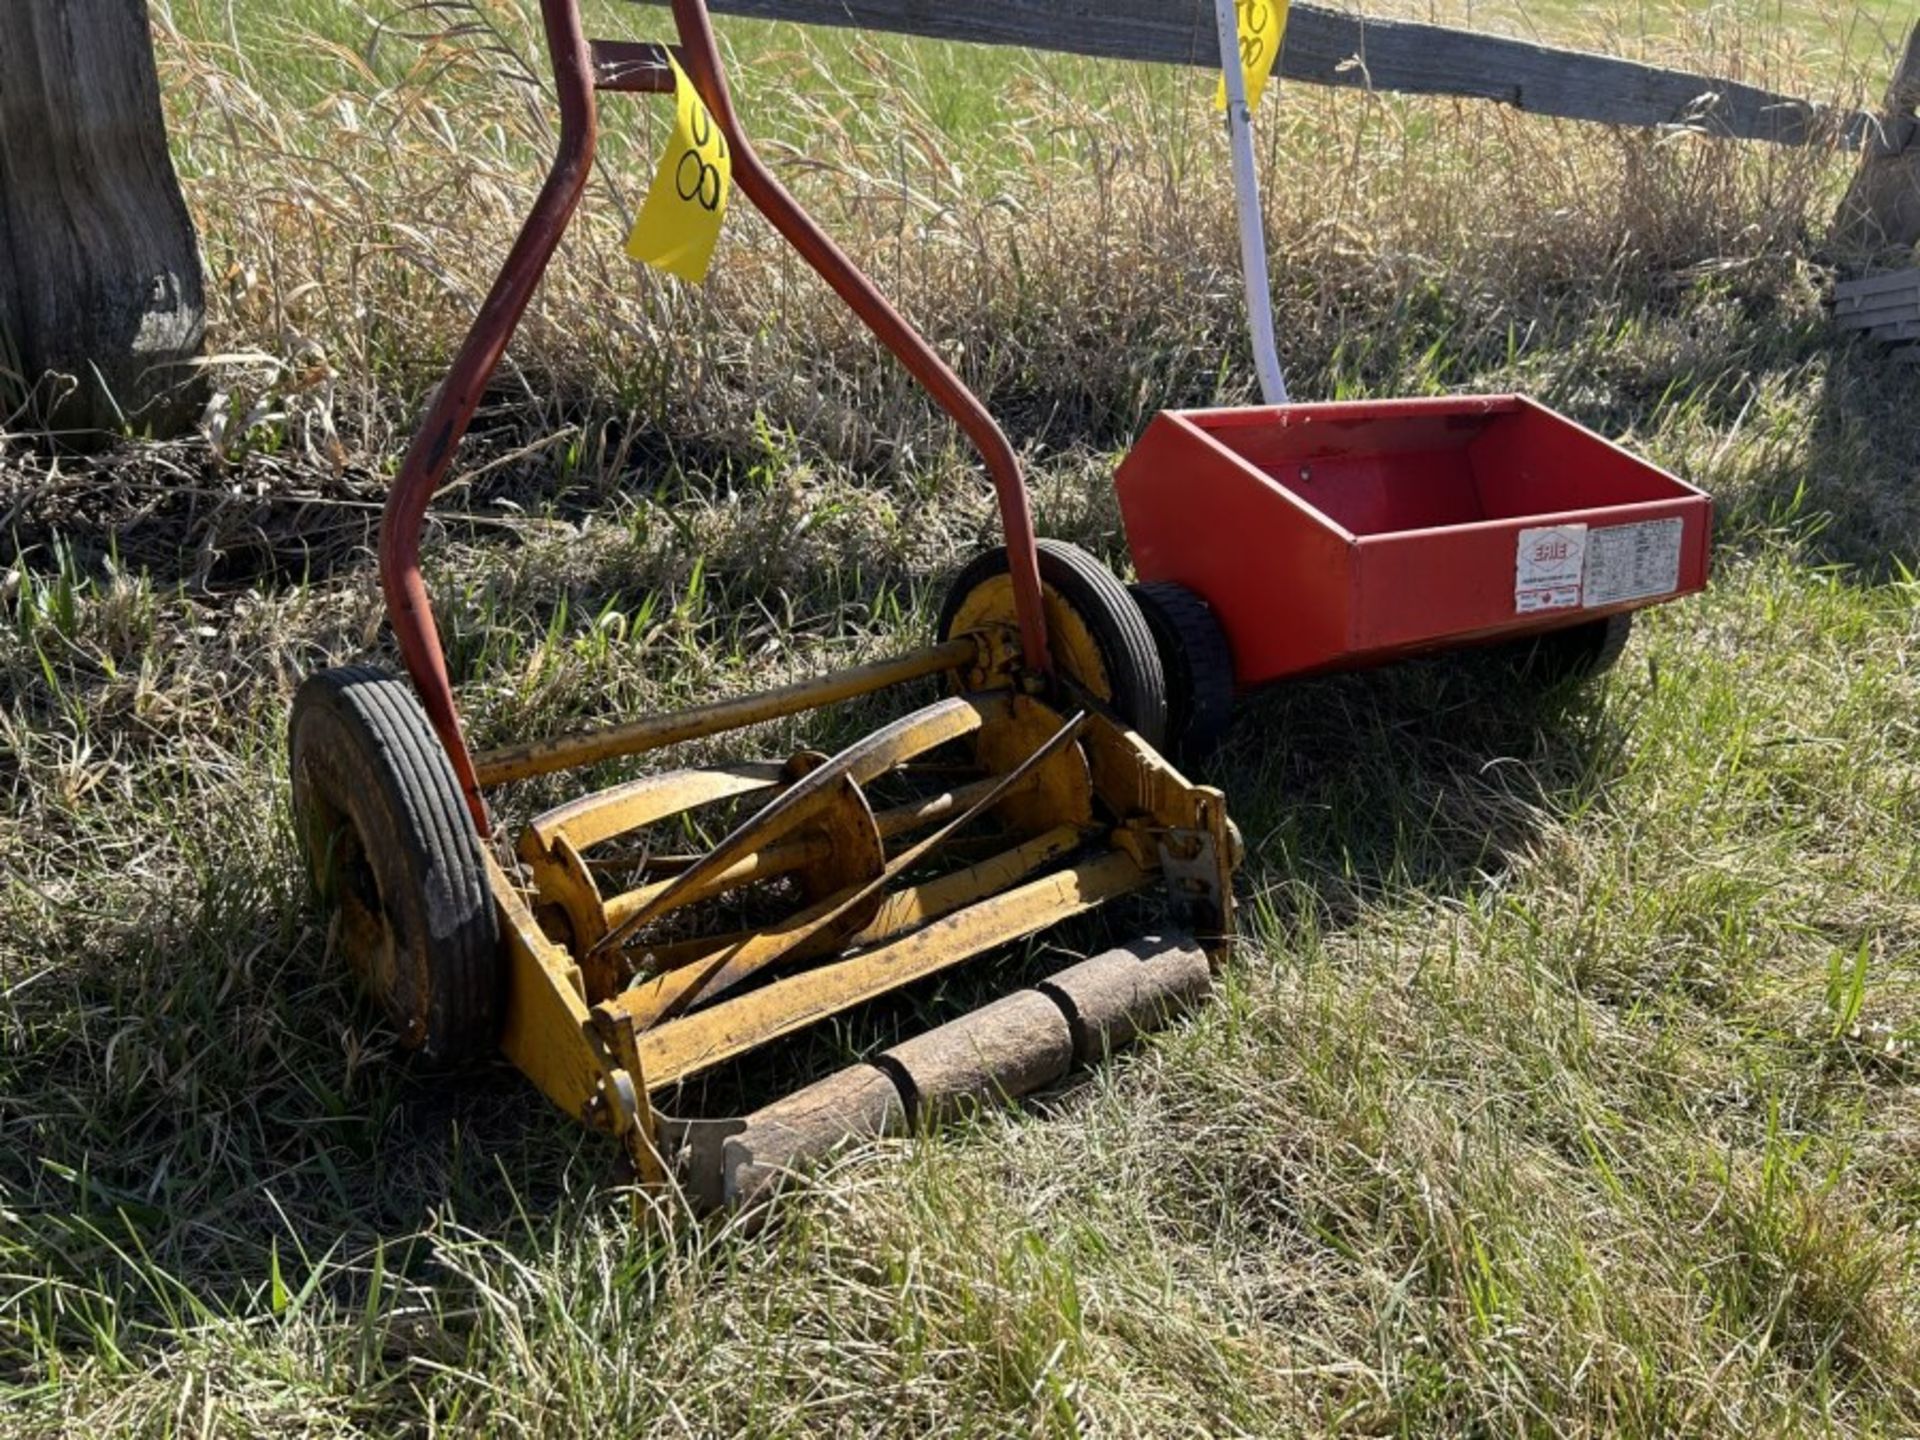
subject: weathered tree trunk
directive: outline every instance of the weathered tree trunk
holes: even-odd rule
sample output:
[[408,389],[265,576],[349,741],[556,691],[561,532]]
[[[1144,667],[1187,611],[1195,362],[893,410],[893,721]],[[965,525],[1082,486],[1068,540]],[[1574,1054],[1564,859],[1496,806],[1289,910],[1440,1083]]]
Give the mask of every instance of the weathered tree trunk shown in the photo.
[[0,31],[0,364],[20,377],[0,384],[8,413],[31,388],[36,422],[72,435],[132,428],[136,433],[173,434],[193,420],[205,389],[191,362],[203,353],[204,293],[194,232],[168,152],[145,0],[8,0]]
[[1888,92],[1881,137],[1866,147],[1864,159],[1839,210],[1835,226],[1835,244],[1842,249],[1861,253],[1910,248],[1920,243],[1920,118],[1920,24],[1909,33],[1905,51]]

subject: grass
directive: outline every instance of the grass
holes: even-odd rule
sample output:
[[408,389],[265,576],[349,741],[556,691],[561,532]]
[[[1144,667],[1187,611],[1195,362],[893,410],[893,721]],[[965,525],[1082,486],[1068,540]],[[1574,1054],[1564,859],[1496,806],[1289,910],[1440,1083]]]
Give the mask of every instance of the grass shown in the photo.
[[[629,1225],[604,1144],[575,1131],[502,1066],[448,1076],[406,1063],[356,1004],[298,879],[285,807],[284,711],[299,674],[388,651],[367,548],[372,515],[419,401],[493,266],[537,169],[540,118],[509,85],[418,44],[357,67],[363,22],[344,9],[175,4],[161,46],[175,144],[215,283],[218,402],[200,439],[57,459],[10,439],[0,495],[18,551],[0,590],[0,1434],[1916,1434],[1920,1420],[1920,797],[1915,379],[1828,330],[1819,303],[1842,158],[1598,132],[1475,107],[1287,90],[1265,139],[1279,312],[1298,393],[1347,396],[1522,388],[1714,492],[1718,572],[1708,595],[1650,613],[1612,678],[1556,695],[1518,694],[1494,665],[1442,660],[1282,687],[1247,704],[1216,767],[1248,842],[1241,942],[1211,1008],[1100,1071],[955,1132],[852,1150],[766,1234],[691,1224],[664,1240]],[[432,575],[465,708],[481,742],[806,673],[924,635],[946,575],[993,534],[985,491],[955,440],[750,217],[732,222],[715,278],[697,295],[629,270],[616,245],[653,122],[617,126],[583,229],[547,283],[434,524]],[[1108,477],[1146,414],[1249,393],[1224,182],[1204,84],[1140,69],[1002,57],[974,100],[948,78],[965,52],[768,32],[750,75],[792,95],[751,113],[779,167],[984,391],[1027,455],[1043,527],[1125,563]],[[1044,944],[778,1048],[723,1083],[766,1094],[1060,960]],[[1807,88],[1877,90],[1886,62],[1798,76]],[[483,11],[524,47],[514,11]]]
[[1629,53],[1653,63],[1665,63],[1701,44],[1719,53],[1723,64],[1766,66],[1785,52],[1794,55],[1794,65],[1830,77],[1855,64],[1882,69],[1886,48],[1901,43],[1910,14],[1893,0],[1861,0],[1846,6],[1827,5],[1818,0],[1689,0],[1685,3],[1617,3],[1602,7],[1583,6],[1563,0],[1445,0],[1384,6],[1377,13],[1427,19],[1611,53]]

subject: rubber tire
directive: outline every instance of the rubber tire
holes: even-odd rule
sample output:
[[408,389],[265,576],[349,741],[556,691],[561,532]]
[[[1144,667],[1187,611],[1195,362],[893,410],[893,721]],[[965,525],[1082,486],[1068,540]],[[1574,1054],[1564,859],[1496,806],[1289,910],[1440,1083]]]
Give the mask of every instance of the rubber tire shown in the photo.
[[1169,743],[1176,758],[1188,764],[1204,761],[1217,747],[1231,723],[1235,691],[1235,672],[1230,644],[1211,607],[1198,594],[1176,582],[1143,582],[1128,587],[1153,633],[1167,682],[1169,703]]
[[322,903],[341,916],[340,941],[364,986],[407,1046],[439,1061],[467,1060],[489,1053],[496,1045],[505,984],[505,968],[498,918],[478,837],[450,762],[410,686],[371,666],[328,669],[309,676],[295,695],[288,726],[294,820],[311,880]]
[[1633,612],[1627,610],[1549,632],[1514,645],[1512,662],[1524,680],[1546,690],[1564,683],[1583,681],[1603,675],[1618,663],[1632,634]]
[[[1061,541],[1042,539],[1036,542],[1042,583],[1085,624],[1100,655],[1112,692],[1111,704],[1115,713],[1157,750],[1165,743],[1168,730],[1168,687],[1159,652],[1144,614],[1128,591],[1099,560],[1078,547]],[[936,629],[940,643],[952,637],[952,625],[966,597],[981,584],[1010,571],[1005,547],[996,547],[975,557],[954,578],[943,601]]]

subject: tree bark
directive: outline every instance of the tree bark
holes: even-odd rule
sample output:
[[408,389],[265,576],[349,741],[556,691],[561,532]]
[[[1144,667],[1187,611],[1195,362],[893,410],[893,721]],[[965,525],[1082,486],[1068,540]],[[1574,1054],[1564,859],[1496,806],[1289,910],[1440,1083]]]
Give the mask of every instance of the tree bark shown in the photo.
[[1865,156],[1836,217],[1834,240],[1838,248],[1856,253],[1911,249],[1920,242],[1920,118],[1920,26],[1913,27],[1888,92],[1880,136],[1866,147]]
[[28,399],[31,421],[72,440],[125,430],[156,435],[174,434],[192,422],[204,400],[205,382],[192,363],[203,353],[204,294],[195,235],[169,155],[145,0],[8,0],[7,24],[0,31],[0,371],[0,426]]

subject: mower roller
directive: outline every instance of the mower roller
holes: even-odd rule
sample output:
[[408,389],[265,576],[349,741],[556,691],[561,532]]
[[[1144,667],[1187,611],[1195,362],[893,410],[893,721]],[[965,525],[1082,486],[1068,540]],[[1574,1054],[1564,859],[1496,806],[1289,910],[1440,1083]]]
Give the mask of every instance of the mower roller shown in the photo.
[[[965,1098],[1030,1089],[1205,991],[1208,948],[1230,937],[1236,841],[1219,791],[1190,783],[1154,750],[1167,725],[1166,679],[1148,622],[1128,590],[1086,553],[1035,537],[1018,459],[985,408],[802,210],[762,163],[735,115],[704,0],[671,0],[678,47],[586,39],[576,0],[541,0],[562,119],[557,160],[404,459],[382,516],[379,577],[409,682],[363,666],[320,671],[298,689],[289,725],[295,819],[315,884],[336,915],[332,935],[406,1046],[443,1058],[502,1052],[562,1111],[619,1140],[642,1182],[659,1187],[679,1172],[696,1195],[738,1198],[840,1134],[935,1119]],[[671,92],[672,53],[729,143],[736,186],[929,392],[978,449],[994,484],[1005,543],[966,566],[948,593],[933,642],[911,653],[760,693],[474,753],[465,741],[419,562],[423,519],[527,303],[577,207],[596,149],[596,91]],[[1128,894],[1164,891],[1175,932],[1106,954],[769,1107],[740,1127],[668,1123],[654,1105],[664,1091],[762,1044]],[[641,773],[531,817],[507,850],[492,804],[500,788],[795,717],[859,697],[915,688],[938,697],[843,748]]]

